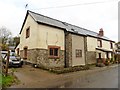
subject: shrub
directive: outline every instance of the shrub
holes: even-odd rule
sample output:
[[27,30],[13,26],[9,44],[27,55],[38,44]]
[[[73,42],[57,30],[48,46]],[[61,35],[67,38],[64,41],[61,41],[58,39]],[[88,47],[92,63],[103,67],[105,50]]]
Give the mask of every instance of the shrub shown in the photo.
[[110,59],[106,59],[105,64],[105,65],[109,65],[110,63]]
[[78,66],[66,68],[57,68],[49,69],[49,71],[57,74],[67,73],[72,72],[84,70],[88,70],[89,68],[87,65],[85,66]]

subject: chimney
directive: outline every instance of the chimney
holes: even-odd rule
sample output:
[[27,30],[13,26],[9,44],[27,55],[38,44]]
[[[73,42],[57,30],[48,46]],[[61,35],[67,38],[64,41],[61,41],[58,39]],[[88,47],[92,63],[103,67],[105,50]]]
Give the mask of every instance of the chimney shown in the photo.
[[104,33],[103,28],[101,28],[98,35],[100,36],[104,36]]

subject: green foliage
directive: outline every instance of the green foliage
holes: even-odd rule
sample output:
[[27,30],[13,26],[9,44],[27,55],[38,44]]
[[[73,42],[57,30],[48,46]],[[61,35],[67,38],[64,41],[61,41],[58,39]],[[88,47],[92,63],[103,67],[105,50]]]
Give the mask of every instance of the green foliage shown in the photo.
[[11,75],[6,76],[6,77],[0,74],[0,82],[1,80],[0,84],[1,84],[3,88],[6,87],[10,86],[14,81],[15,83],[15,77]]
[[105,64],[105,65],[109,65],[110,63],[110,59],[106,59]]
[[4,44],[3,43],[1,47],[3,51],[4,50],[7,50],[8,49],[8,45]]

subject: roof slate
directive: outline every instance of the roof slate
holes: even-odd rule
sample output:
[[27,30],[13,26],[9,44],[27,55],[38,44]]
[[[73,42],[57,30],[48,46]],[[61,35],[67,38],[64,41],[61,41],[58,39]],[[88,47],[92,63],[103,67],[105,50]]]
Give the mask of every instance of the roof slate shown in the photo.
[[110,39],[104,36],[102,36],[102,37],[97,35],[99,34],[93,31],[88,30],[84,28],[79,27],[74,25],[72,25],[68,23],[57,20],[43,15],[33,12],[28,10],[28,13],[33,17],[36,22],[47,24],[53,26],[54,26],[65,29],[70,32],[71,32],[84,35],[88,36],[92,36],[97,38],[101,38],[106,40],[110,40]]

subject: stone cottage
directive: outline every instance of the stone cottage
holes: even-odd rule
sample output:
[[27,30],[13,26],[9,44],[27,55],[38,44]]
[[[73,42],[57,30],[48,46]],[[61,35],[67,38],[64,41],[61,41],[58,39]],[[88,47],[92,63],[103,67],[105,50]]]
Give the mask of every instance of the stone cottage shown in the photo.
[[[36,64],[39,66],[43,66],[47,68],[62,67],[70,67],[75,66],[88,64],[95,63],[97,58],[105,58],[109,56],[111,57],[113,50],[114,46],[114,42],[103,35],[102,30],[100,30],[100,33],[97,33],[80,27],[73,25],[45,16],[42,15],[28,10],[20,32],[20,43],[16,49],[17,53],[28,62],[33,63],[31,64]],[[102,47],[100,46],[101,44],[102,41]],[[100,52],[101,54],[101,55],[99,54]],[[106,57],[104,56],[105,54],[106,56]]]

